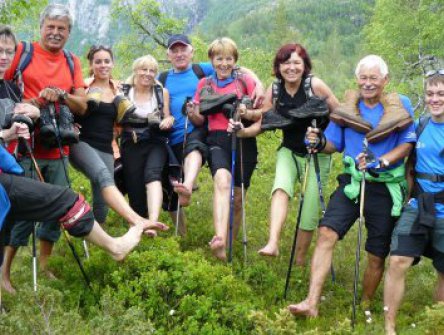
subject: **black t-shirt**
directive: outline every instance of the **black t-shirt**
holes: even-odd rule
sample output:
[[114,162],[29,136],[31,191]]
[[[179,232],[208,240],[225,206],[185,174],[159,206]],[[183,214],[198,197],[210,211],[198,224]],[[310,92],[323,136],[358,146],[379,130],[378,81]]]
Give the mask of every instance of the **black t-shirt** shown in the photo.
[[82,118],[76,118],[76,121],[81,125],[80,134],[80,140],[87,143],[98,150],[108,153],[113,153],[112,146],[111,144],[113,139],[113,128],[117,115],[117,111],[113,103],[100,102],[99,108],[87,116]]
[[8,98],[14,101],[15,102],[20,102],[21,100],[21,94],[20,90],[16,84],[10,81],[0,79],[0,99],[3,99]]
[[[297,119],[297,123],[288,128],[283,130],[283,137],[282,146],[287,148],[298,154],[304,155],[307,154],[306,144],[304,142],[305,136],[307,129],[311,124],[313,118],[303,118]],[[304,90],[303,84],[302,82],[299,88],[293,97],[286,91],[285,86],[281,83],[279,100],[277,108],[277,112],[281,113],[285,116],[287,111],[300,107],[308,100]],[[316,118],[318,127],[324,130],[328,124],[328,119],[324,117]]]

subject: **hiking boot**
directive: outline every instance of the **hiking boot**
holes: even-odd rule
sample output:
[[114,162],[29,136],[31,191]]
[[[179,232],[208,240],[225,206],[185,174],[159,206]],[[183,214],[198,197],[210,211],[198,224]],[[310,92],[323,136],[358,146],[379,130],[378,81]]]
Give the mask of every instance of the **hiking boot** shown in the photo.
[[293,124],[292,120],[287,118],[276,112],[272,109],[268,111],[263,113],[262,116],[261,130],[267,131],[265,130],[285,129],[289,127]]
[[136,108],[132,102],[126,97],[121,95],[116,95],[113,101],[114,106],[117,110],[117,123],[125,123],[130,121],[128,120],[134,117],[134,113],[136,109]]
[[149,127],[153,129],[159,129],[160,124],[162,120],[161,117],[160,112],[157,108],[154,112],[148,114],[147,117]]
[[87,97],[87,101],[88,109],[87,107],[88,113],[90,113],[95,112],[99,107],[100,102],[102,97],[102,89],[93,87],[88,90]]
[[68,106],[60,104],[59,121],[59,131],[62,145],[68,145],[80,142],[79,141],[79,130],[74,124],[74,116],[70,111]]
[[413,123],[413,119],[403,106],[399,96],[397,93],[391,93],[382,96],[380,101],[384,108],[384,113],[377,127],[366,135],[368,142],[373,143],[378,142],[384,139],[394,132],[398,132],[404,130]]
[[[40,125],[39,123],[40,129],[39,140],[42,145],[48,148],[57,148],[58,146],[56,125],[55,116],[55,108],[53,103],[51,105],[52,112],[51,113],[49,104],[45,106],[41,109],[40,118]],[[51,115],[52,113],[53,111],[54,115]]]
[[205,116],[221,112],[224,104],[233,104],[237,99],[236,94],[232,93],[223,95],[212,92],[212,89],[207,89],[204,87],[201,92],[200,97],[201,95],[200,104],[200,114]]
[[289,117],[298,118],[296,119],[305,118],[313,118],[325,116],[329,115],[329,109],[325,98],[321,98],[313,96],[306,101],[303,105],[297,108],[289,110],[287,113]]
[[12,117],[14,113],[15,103],[14,101],[8,98],[3,98],[5,99],[0,99],[0,129],[5,129],[9,128],[12,124]]
[[358,105],[360,97],[359,92],[354,90],[349,90],[345,92],[344,102],[339,105],[329,116],[331,120],[337,124],[342,127],[348,127],[352,128],[358,132],[363,133],[367,133],[372,130],[372,125],[361,117],[358,109]]

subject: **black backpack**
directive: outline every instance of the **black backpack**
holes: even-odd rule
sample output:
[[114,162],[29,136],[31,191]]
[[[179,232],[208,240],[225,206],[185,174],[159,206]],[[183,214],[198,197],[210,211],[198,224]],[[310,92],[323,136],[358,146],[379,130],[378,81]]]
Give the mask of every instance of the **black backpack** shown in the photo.
[[[199,80],[205,77],[205,74],[202,68],[199,64],[195,63],[192,64],[192,69],[194,73]],[[167,71],[165,71],[161,72],[158,78],[158,80],[165,88],[166,81],[169,71],[168,69]]]

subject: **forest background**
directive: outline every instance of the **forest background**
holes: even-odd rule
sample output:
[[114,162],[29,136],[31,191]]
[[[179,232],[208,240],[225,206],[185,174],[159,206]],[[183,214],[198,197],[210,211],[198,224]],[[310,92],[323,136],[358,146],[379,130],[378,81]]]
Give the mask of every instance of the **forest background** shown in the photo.
[[[352,331],[350,323],[356,231],[356,226],[339,245],[334,256],[338,283],[327,282],[320,308],[321,318],[308,320],[295,319],[284,309],[289,303],[301,300],[307,292],[309,273],[308,268],[294,268],[288,300],[283,300],[282,295],[297,211],[298,197],[293,200],[282,237],[281,254],[277,259],[264,259],[255,253],[265,243],[268,232],[269,197],[274,175],[275,152],[281,136],[279,132],[259,135],[259,164],[253,178],[247,201],[248,248],[247,261],[243,257],[241,243],[234,243],[235,257],[231,266],[221,264],[213,259],[206,244],[212,237],[212,182],[206,167],[199,177],[199,188],[186,212],[188,220],[188,235],[183,238],[174,238],[174,229],[154,240],[146,239],[122,264],[117,264],[96,248],[91,247],[91,258],[84,263],[93,284],[93,291],[86,289],[78,269],[64,242],[59,242],[50,264],[59,279],[51,282],[40,275],[38,294],[33,294],[30,249],[23,248],[13,269],[13,279],[20,292],[16,295],[2,297],[9,313],[0,315],[0,334],[151,334],[377,334],[383,331],[382,291],[380,287],[372,309],[372,322],[366,322],[363,311],[359,310],[357,327]],[[354,86],[354,67],[359,58],[370,53],[381,55],[389,64],[391,80],[389,89],[408,95],[416,106],[422,93],[423,71],[428,65],[424,60],[428,54],[442,57],[444,51],[442,21],[444,10],[444,0],[223,0],[121,0],[65,1],[75,13],[75,22],[67,48],[81,57],[87,75],[86,51],[92,43],[112,45],[116,55],[115,77],[124,79],[129,75],[132,60],[149,52],[159,60],[162,69],[167,68],[165,46],[168,34],[185,32],[191,36],[196,50],[195,61],[207,61],[206,47],[215,37],[228,36],[236,41],[240,49],[240,64],[255,71],[267,86],[272,82],[271,63],[277,48],[285,42],[296,41],[305,45],[314,63],[313,72],[327,83],[340,99],[345,90]],[[401,334],[444,334],[444,306],[432,302],[435,273],[429,261],[424,261],[410,271],[407,281],[407,293],[400,312],[399,329]],[[38,14],[48,2],[44,0],[3,0],[0,4],[0,22],[11,24],[22,39],[38,39]],[[111,213],[105,228],[113,234],[120,234],[127,228],[122,219]],[[71,169],[74,188],[90,197],[89,183],[82,175]],[[335,155],[328,189],[324,192],[329,195],[335,189],[335,177],[341,170],[341,156]],[[162,221],[174,226],[168,216],[163,214]],[[360,264],[363,269],[366,261],[364,256]],[[80,240],[76,250],[82,250]]]

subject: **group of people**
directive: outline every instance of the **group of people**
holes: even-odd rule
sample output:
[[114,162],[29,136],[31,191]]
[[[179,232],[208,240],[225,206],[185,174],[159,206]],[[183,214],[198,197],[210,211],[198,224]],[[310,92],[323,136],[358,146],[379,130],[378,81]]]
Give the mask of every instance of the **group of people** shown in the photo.
[[[83,81],[79,59],[64,48],[72,27],[72,19],[67,6],[52,4],[41,13],[39,42],[17,44],[9,27],[0,27],[0,98],[14,103],[10,114],[6,104],[0,104],[0,121],[13,117],[11,124],[0,131],[0,137],[20,164],[1,146],[0,151],[0,222],[7,217],[2,230],[2,245],[6,244],[2,274],[2,288],[14,293],[10,278],[11,265],[18,247],[27,243],[35,221],[47,220],[40,225],[36,235],[40,238],[40,266],[51,276],[46,264],[53,246],[60,235],[60,225],[74,236],[83,237],[109,251],[114,258],[121,259],[137,244],[143,233],[152,236],[168,227],[157,222],[162,208],[170,213],[182,235],[186,233],[185,216],[182,208],[190,205],[196,179],[203,165],[207,162],[213,179],[213,220],[215,233],[209,244],[214,256],[225,262],[227,246],[237,234],[242,220],[243,203],[257,163],[258,150],[255,136],[266,130],[282,129],[282,142],[277,151],[275,181],[271,192],[270,227],[268,243],[257,252],[264,256],[278,256],[281,230],[286,220],[289,201],[294,196],[296,180],[300,181],[304,189],[296,245],[296,265],[304,265],[314,231],[318,229],[318,237],[312,261],[309,291],[306,300],[288,307],[292,314],[316,318],[323,285],[331,267],[333,251],[337,241],[342,239],[360,215],[365,217],[367,265],[364,275],[362,300],[366,302],[373,298],[384,273],[385,258],[390,254],[390,262],[385,281],[384,307],[387,334],[395,334],[395,319],[403,295],[406,270],[423,255],[431,257],[438,273],[437,300],[444,300],[444,209],[441,194],[444,190],[444,169],[441,142],[444,119],[444,72],[440,70],[427,75],[425,100],[430,114],[415,123],[411,103],[405,95],[384,92],[389,80],[388,66],[380,56],[370,55],[360,60],[355,70],[357,90],[347,91],[341,104],[324,81],[311,74],[312,64],[306,49],[298,43],[285,44],[277,51],[273,63],[274,83],[265,91],[260,80],[251,70],[237,65],[239,54],[235,42],[227,37],[216,39],[208,47],[209,63],[192,63],[194,49],[187,35],[173,35],[168,40],[167,56],[173,68],[160,74],[157,61],[149,55],[135,59],[129,79],[119,82],[113,78],[114,55],[107,46],[92,46],[87,55],[91,77]],[[343,152],[344,171],[338,177],[338,185],[319,221],[319,214],[323,199],[321,191],[329,176],[331,157],[333,152]],[[57,113],[59,137],[74,121],[81,126],[79,139],[70,145],[46,147],[44,139],[52,125],[57,128],[54,115],[47,112],[48,107]],[[82,197],[71,190],[67,170],[68,161],[92,181],[93,211]],[[106,221],[109,206],[132,225],[128,234],[116,239],[108,236],[99,225]],[[120,156],[123,169],[123,188],[128,194],[129,204],[114,181],[114,159]],[[23,118],[37,124],[33,133]],[[117,153],[113,142],[117,133],[120,139]],[[42,181],[33,181],[40,173]]]

